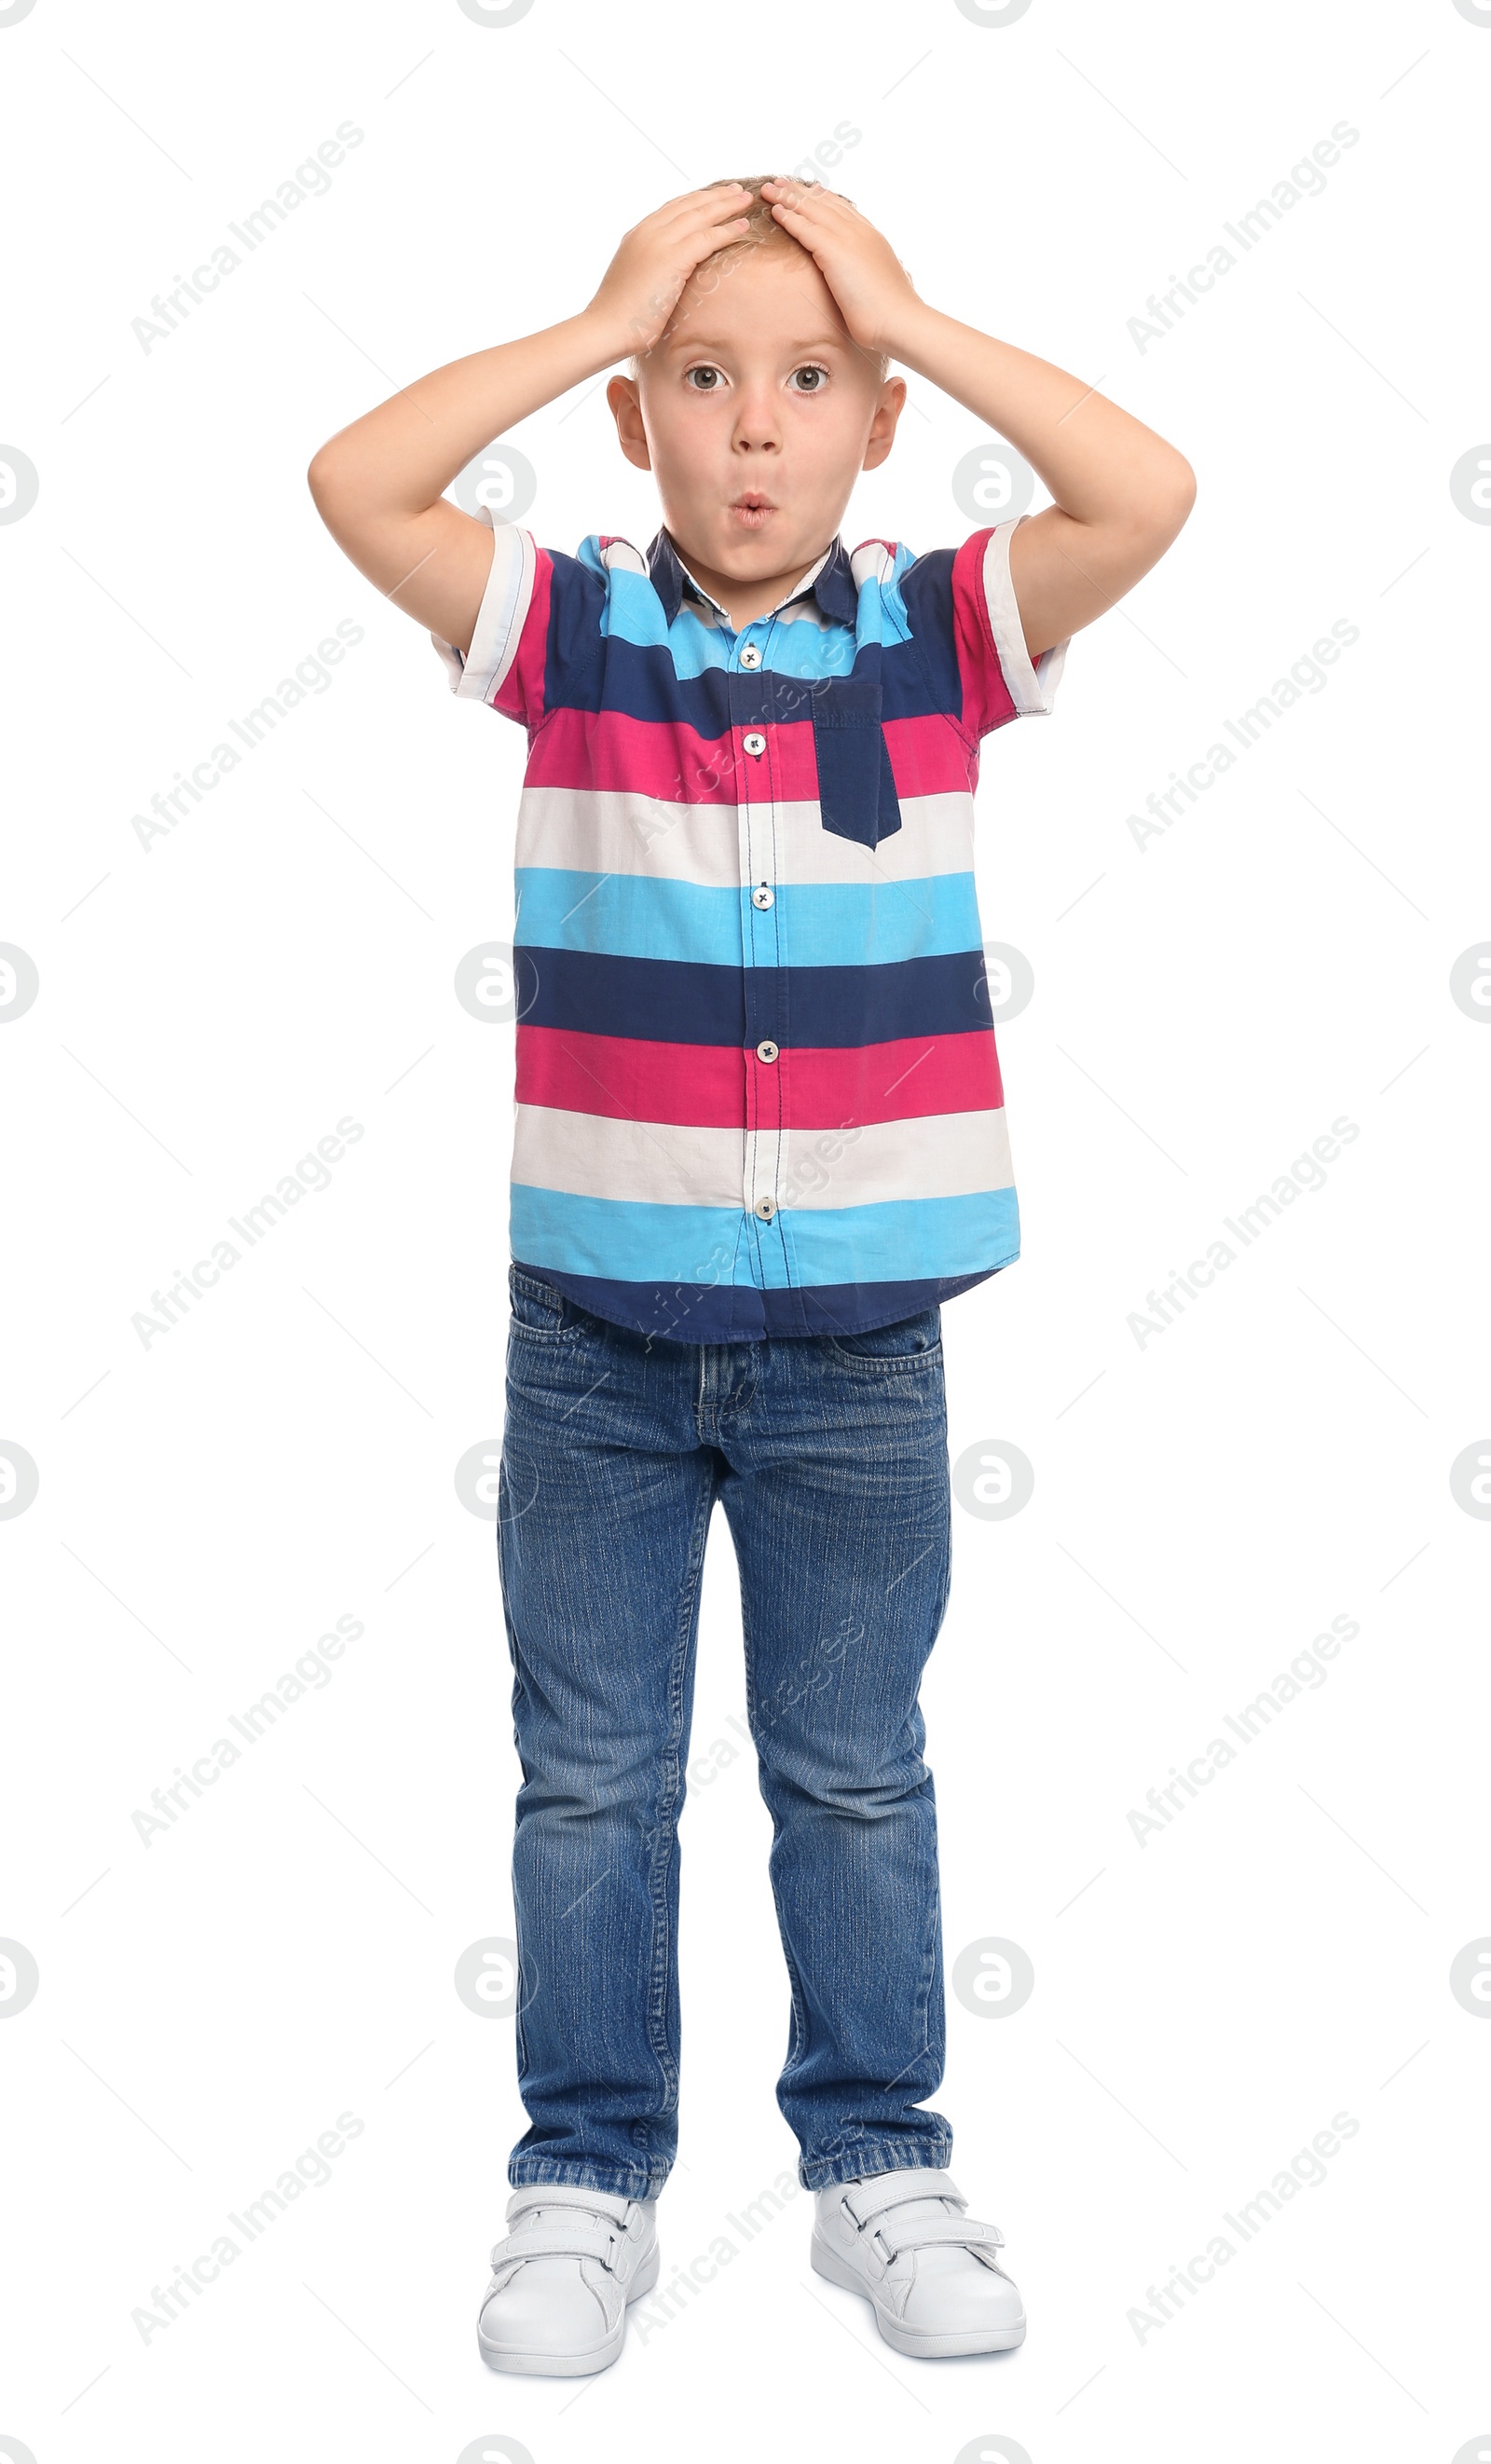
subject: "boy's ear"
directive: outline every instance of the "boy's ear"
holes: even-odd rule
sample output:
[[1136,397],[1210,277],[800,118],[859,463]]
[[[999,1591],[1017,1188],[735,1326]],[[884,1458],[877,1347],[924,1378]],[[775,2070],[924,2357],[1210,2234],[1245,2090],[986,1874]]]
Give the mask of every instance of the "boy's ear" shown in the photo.
[[893,443],[899,419],[907,398],[907,385],[902,378],[891,378],[883,384],[871,425],[862,466],[866,470],[876,468],[886,460]]
[[615,418],[619,442],[625,457],[637,468],[651,471],[650,455],[641,413],[638,387],[635,380],[618,375],[611,378],[607,386],[607,401]]

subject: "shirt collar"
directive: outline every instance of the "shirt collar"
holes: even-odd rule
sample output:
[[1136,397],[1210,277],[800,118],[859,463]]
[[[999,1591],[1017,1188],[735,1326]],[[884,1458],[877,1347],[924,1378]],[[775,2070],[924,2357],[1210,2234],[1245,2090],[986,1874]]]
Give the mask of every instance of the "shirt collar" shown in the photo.
[[[847,552],[838,537],[798,586],[778,604],[779,608],[811,592],[824,617],[853,627],[857,616],[858,595]],[[685,568],[666,530],[661,527],[646,552],[649,576],[663,607],[666,621],[670,626],[678,614],[685,586],[729,621],[728,614]]]

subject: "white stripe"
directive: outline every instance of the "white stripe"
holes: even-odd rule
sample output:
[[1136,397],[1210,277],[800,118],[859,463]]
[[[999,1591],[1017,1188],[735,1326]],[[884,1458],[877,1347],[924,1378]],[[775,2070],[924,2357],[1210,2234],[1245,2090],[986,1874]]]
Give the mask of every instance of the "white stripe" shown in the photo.
[[1004,1111],[989,1110],[828,1130],[757,1133],[754,1169],[744,1130],[631,1121],[520,1104],[515,1107],[513,1179],[520,1184],[623,1201],[743,1207],[769,1196],[781,1207],[827,1209],[896,1199],[963,1196],[1010,1187],[1013,1180]]
[[873,581],[883,589],[888,588],[894,568],[895,559],[894,549],[879,539],[871,539],[859,545],[850,555],[851,573],[857,589],[863,588],[866,582]]
[[[740,809],[733,804],[686,804],[625,792],[529,786],[522,792],[516,833],[516,865],[684,880],[705,888],[741,886]],[[961,792],[901,799],[902,827],[872,849],[822,828],[818,803],[804,801],[746,808],[758,823],[769,814],[775,822],[773,859],[764,875],[777,884],[888,884],[974,870],[974,800]]]
[[1003,676],[1020,715],[1051,715],[1056,689],[1063,671],[1070,637],[1043,652],[1032,667],[1009,566],[1009,540],[1023,516],[995,527],[983,559],[983,584],[990,621]]
[[[777,617],[802,593],[811,589],[832,552],[832,541],[795,586],[774,608],[766,612],[768,618]],[[729,612],[702,587],[679,556],[677,560],[684,580],[687,592],[729,624]]]
[[515,661],[532,597],[537,562],[533,535],[508,523],[496,524],[489,507],[481,506],[478,516],[493,533],[492,561],[469,652],[464,658],[459,650],[431,632],[430,638],[450,676],[453,694],[491,703]]
[[[829,629],[836,621],[824,615],[819,607],[816,599],[810,594],[794,598],[770,613],[771,621],[778,625],[805,621],[813,623],[822,630]],[[694,597],[692,588],[685,586],[682,603],[700,625],[713,629],[735,630],[715,603]]]
[[783,1155],[775,1193],[779,1205],[800,1209],[830,1208],[916,1198],[934,1199],[977,1194],[1014,1185],[1005,1113],[1001,1108],[860,1126],[857,1130],[792,1130],[782,1138]]
[[649,579],[649,569],[646,556],[634,543],[616,536],[600,553],[601,561],[607,571],[625,571],[646,579]]

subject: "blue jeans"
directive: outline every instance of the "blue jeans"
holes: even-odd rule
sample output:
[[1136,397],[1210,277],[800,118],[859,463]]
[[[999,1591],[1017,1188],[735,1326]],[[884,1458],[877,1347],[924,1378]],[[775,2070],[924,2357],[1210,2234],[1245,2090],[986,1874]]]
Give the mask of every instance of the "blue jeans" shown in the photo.
[[808,2189],[896,2167],[948,2164],[951,2127],[922,2102],[942,2081],[945,2037],[934,1798],[916,1691],[949,1595],[950,1499],[939,1309],[853,1336],[783,1338],[705,1346],[642,1337],[592,1315],[545,1281],[514,1267],[498,1538],[520,1766],[513,1871],[520,1970],[517,2073],[530,2125],[509,2161],[513,2186],[563,2181],[636,2197],[656,2196],[676,2156],[679,2052],[677,1821],[685,1792],[702,1564],[713,1506],[722,1503],[737,1554],[742,1595],[747,1712],[774,1832],[769,1869],[792,1993],[788,2047],[777,2097],[800,2145],[799,2179]]

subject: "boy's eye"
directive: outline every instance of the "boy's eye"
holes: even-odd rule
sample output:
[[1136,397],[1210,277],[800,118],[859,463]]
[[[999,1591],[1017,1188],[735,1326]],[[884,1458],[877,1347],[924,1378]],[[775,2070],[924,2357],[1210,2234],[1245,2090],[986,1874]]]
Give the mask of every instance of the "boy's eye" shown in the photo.
[[[722,370],[713,363],[698,363],[684,370],[685,388],[704,393],[713,393],[724,389],[727,381]],[[830,372],[822,363],[804,363],[793,371],[788,381],[789,388],[804,395],[814,395],[825,388]]]

